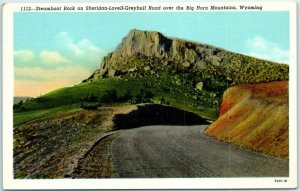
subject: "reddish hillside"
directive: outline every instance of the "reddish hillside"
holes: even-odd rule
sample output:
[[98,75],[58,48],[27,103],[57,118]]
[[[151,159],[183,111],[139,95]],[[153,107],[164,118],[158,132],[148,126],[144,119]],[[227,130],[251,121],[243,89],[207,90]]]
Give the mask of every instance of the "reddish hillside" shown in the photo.
[[255,84],[240,85],[230,88],[225,91],[220,111],[220,117],[211,125],[207,129],[207,134],[221,140],[229,142],[248,148],[288,160],[288,139],[289,135],[288,130],[289,125],[288,112],[288,81],[280,81],[278,82]]

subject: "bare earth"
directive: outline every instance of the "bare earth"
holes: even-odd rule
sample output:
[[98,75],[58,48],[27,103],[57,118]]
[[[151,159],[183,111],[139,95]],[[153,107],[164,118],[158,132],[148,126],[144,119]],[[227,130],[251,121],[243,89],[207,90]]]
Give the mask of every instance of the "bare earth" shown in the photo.
[[123,178],[138,177],[142,178],[145,177],[261,177],[288,176],[288,161],[275,158],[255,152],[243,149],[233,145],[218,141],[204,134],[203,131],[207,126],[149,126],[120,131],[119,134],[111,143],[109,151],[112,156],[110,161],[112,164],[111,177],[125,177]]

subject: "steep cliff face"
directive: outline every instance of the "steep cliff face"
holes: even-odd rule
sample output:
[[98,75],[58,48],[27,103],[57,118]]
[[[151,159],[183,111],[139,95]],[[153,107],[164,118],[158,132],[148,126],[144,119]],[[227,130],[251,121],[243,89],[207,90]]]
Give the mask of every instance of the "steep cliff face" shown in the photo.
[[242,85],[232,87],[225,91],[220,111],[220,117],[211,125],[207,129],[206,133],[220,140],[229,142],[248,148],[285,159],[288,159],[289,150],[288,144],[289,136],[288,91],[288,81],[282,81],[280,82],[276,82],[256,84]]
[[130,70],[130,69],[135,70],[134,69],[126,67],[133,60],[129,58],[135,57],[136,58],[140,56],[159,59],[161,63],[165,64],[165,65],[171,62],[180,62],[183,66],[188,67],[193,63],[198,65],[199,67],[206,68],[206,61],[198,62],[209,57],[216,62],[220,60],[216,55],[221,50],[215,47],[206,45],[202,45],[192,42],[185,41],[177,39],[168,38],[158,32],[149,31],[131,30],[129,33],[122,41],[113,53],[108,54],[104,59],[100,70],[96,71],[93,77],[110,76],[114,76],[114,71],[120,70],[120,68],[124,69],[125,64],[125,69]]
[[89,79],[96,79],[105,77],[126,76],[142,76],[149,71],[150,75],[162,70],[166,70],[166,66],[172,66],[172,69],[190,72],[212,75],[226,78],[229,84],[249,83],[266,82],[278,80],[288,80],[288,66],[284,64],[278,64],[228,51],[223,49],[208,45],[174,38],[169,38],[158,32],[151,31],[131,30],[127,36],[123,38],[122,42],[119,44],[114,52],[108,54],[103,60],[100,69],[95,71]]
[[110,58],[110,61],[114,61],[120,58],[124,58],[133,56],[136,54],[141,54],[148,57],[154,57],[162,59],[168,59],[181,61],[185,61],[193,63],[200,60],[203,57],[214,54],[216,55],[221,50],[217,48],[212,46],[203,45],[178,39],[174,39],[168,38],[158,32],[148,31],[132,30],[123,40],[121,44],[120,44]]

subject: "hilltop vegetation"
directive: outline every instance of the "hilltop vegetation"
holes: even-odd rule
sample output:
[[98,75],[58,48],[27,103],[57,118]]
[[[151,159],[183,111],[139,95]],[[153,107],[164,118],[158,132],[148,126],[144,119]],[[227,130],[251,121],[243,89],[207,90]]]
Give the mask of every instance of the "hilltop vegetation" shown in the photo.
[[[202,60],[195,63],[185,62],[186,61],[168,60],[160,59],[156,57],[148,57],[139,53],[126,58],[126,64],[117,62],[109,66],[109,68],[103,68],[97,71],[88,79],[82,82],[92,81],[94,79],[98,79],[110,77],[122,77],[126,76],[131,77],[141,77],[149,75],[154,75],[161,71],[168,72],[170,75],[187,73],[187,75],[192,75],[194,79],[186,79],[189,80],[193,80],[197,81],[207,78],[224,82],[229,86],[244,84],[266,82],[288,80],[289,68],[287,64],[280,64],[254,58],[239,54],[231,55],[231,52],[226,52],[228,57],[221,57],[220,61],[221,62],[215,62],[211,60]],[[218,55],[214,55],[218,58],[220,58]],[[103,67],[106,65],[104,61]]]

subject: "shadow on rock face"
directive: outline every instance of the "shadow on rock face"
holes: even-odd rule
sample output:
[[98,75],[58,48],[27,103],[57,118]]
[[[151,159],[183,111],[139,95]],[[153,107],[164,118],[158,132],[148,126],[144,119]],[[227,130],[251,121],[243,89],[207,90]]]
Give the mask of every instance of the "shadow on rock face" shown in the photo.
[[127,114],[119,114],[115,115],[113,119],[114,125],[113,130],[121,129],[126,129],[133,128],[150,125],[189,125],[208,124],[206,120],[193,113],[178,109],[173,107],[155,104],[150,104],[148,105],[138,106],[138,109],[131,112]]

